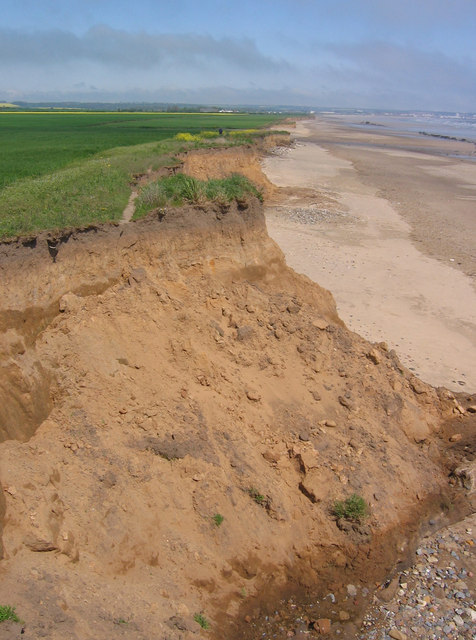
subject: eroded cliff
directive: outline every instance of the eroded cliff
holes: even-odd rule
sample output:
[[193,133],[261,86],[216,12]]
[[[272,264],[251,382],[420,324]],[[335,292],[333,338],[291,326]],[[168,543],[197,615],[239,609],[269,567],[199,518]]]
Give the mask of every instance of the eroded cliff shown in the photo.
[[[200,635],[233,638],[238,613],[285,589],[321,591],[357,579],[380,581],[396,560],[406,558],[408,538],[428,513],[438,513],[448,496],[447,472],[437,445],[444,420],[465,420],[460,402],[445,390],[436,391],[413,376],[384,345],[372,345],[348,331],[338,317],[330,293],[287,268],[279,248],[268,238],[260,202],[252,200],[224,207],[172,209],[133,224],[76,231],[5,244],[0,247],[1,298],[0,479],[6,506],[0,505],[3,544],[0,601],[15,605],[25,624],[25,637],[96,639],[109,637],[188,639]],[[333,502],[354,493],[363,496],[370,506],[370,518],[360,524],[337,521],[332,515]],[[193,616],[200,613],[212,624],[205,633]],[[7,631],[21,637],[19,625]]]

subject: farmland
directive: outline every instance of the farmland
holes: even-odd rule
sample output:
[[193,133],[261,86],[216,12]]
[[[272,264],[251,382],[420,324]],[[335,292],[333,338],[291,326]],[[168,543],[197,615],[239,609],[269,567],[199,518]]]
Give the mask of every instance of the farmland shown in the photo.
[[22,178],[37,177],[64,167],[74,161],[91,157],[99,152],[117,147],[128,146],[171,138],[178,132],[196,133],[205,130],[222,128],[228,130],[262,127],[276,120],[276,116],[256,114],[195,114],[99,113],[95,112],[71,113],[29,113],[8,112],[0,114],[0,142],[2,150],[0,157],[0,189]]
[[261,114],[186,114],[77,112],[71,113],[29,113],[8,112],[0,114],[0,141],[2,152],[0,159],[0,238],[31,233],[43,229],[53,229],[118,219],[129,197],[132,175],[173,163],[175,155],[197,144],[173,139],[178,132],[198,133],[202,131],[217,131],[221,128],[227,133],[239,130],[263,127],[277,121],[277,116]]

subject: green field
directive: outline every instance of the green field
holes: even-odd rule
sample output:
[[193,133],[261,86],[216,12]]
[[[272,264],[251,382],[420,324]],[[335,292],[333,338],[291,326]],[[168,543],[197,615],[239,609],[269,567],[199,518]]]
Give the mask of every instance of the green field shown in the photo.
[[[214,144],[213,139],[201,142],[185,142],[173,139],[178,132],[218,131],[221,127],[226,134],[238,130],[264,127],[279,120],[277,116],[262,114],[190,114],[67,112],[26,113],[6,112],[0,115],[0,238],[31,233],[43,229],[53,229],[119,219],[130,194],[130,185],[133,175],[173,163],[175,155],[191,147]],[[240,144],[240,137],[230,138],[230,144]]]
[[117,147],[134,145],[171,138],[179,132],[197,133],[201,131],[221,128],[227,130],[263,127],[278,119],[274,116],[255,114],[157,114],[135,113],[98,113],[92,112],[76,113],[25,113],[7,112],[0,114],[0,189],[20,179],[33,176],[40,176],[66,166],[71,162],[93,156],[99,152]]

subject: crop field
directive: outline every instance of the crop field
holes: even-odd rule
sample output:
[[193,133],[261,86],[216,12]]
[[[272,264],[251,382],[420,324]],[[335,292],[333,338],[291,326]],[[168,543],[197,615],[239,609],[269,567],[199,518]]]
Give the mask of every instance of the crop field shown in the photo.
[[118,219],[130,193],[130,184],[133,174],[160,167],[174,162],[174,155],[198,143],[175,140],[176,133],[198,134],[202,131],[212,132],[222,128],[226,134],[263,127],[279,120],[277,116],[265,114],[189,114],[97,112],[51,113],[3,112],[0,116],[0,238],[31,233],[43,229],[52,229]]
[[128,146],[171,138],[178,132],[198,133],[202,130],[224,129],[229,130],[263,127],[278,119],[268,114],[182,114],[106,113],[85,112],[81,113],[23,113],[7,112],[0,114],[0,189],[22,178],[43,175],[65,166],[73,161],[90,157],[101,151],[121,146]]

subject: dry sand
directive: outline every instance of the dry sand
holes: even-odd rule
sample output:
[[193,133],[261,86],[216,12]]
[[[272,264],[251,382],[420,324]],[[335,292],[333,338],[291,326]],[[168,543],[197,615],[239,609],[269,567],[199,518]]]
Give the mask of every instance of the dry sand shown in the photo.
[[476,192],[476,163],[441,155],[445,153],[471,153],[474,146],[466,143],[398,136],[384,130],[374,134],[343,127],[341,123],[317,120],[299,123],[294,134],[295,146],[266,159],[262,166],[271,182],[285,189],[267,209],[268,231],[284,252],[289,265],[330,290],[336,299],[340,316],[350,328],[372,341],[383,341],[396,350],[404,363],[426,381],[455,390],[476,391],[476,295],[474,286],[476,225],[473,200]]

